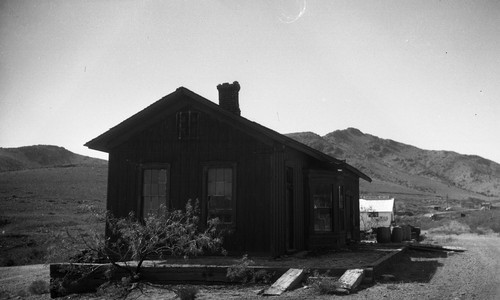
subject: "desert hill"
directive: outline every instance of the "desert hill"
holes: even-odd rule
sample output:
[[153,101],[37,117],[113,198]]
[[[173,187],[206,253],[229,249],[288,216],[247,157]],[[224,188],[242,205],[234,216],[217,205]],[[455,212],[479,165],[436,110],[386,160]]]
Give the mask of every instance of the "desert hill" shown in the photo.
[[374,179],[372,184],[361,181],[361,191],[366,193],[417,194],[433,196],[439,198],[451,197],[457,199],[477,196],[500,197],[500,164],[474,155],[464,155],[449,151],[439,151],[425,150],[409,145],[363,133],[359,129],[349,128],[344,130],[337,130],[323,136],[310,132],[293,133],[286,135],[292,138],[339,159],[345,160]]
[[105,165],[108,163],[104,160],[76,154],[62,147],[47,145],[35,145],[16,148],[0,148],[0,172],[27,169],[31,169],[51,167],[57,167],[79,165]]

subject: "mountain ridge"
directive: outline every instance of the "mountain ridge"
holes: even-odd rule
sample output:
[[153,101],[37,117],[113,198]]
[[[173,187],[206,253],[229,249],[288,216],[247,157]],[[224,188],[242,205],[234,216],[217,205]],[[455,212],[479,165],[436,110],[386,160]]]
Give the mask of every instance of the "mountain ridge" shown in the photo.
[[[379,182],[392,184],[418,191],[424,192],[438,196],[446,197],[446,188],[456,188],[488,197],[500,197],[500,164],[476,155],[464,155],[453,151],[439,150],[426,150],[389,139],[385,139],[362,132],[358,129],[350,127],[346,129],[333,131],[323,136],[310,132],[287,133],[287,136],[334,157],[346,161]],[[362,183],[362,187],[368,187]]]
[[71,166],[78,165],[99,165],[108,164],[105,160],[89,157],[74,153],[62,147],[51,145],[33,145],[14,148],[0,148],[0,172],[42,168]]
[[[443,199],[448,197],[455,199],[475,197],[484,198],[500,197],[500,164],[476,155],[464,155],[453,151],[439,150],[426,150],[389,139],[380,138],[351,127],[343,130],[336,130],[322,136],[312,132],[300,132],[285,134],[289,137],[334,157],[346,161],[372,178],[372,184],[360,180],[360,189],[362,193],[385,194],[397,194],[410,197]],[[76,154],[62,147],[50,145],[35,145],[15,148],[0,148],[0,172],[28,169],[82,165],[106,165],[107,161],[100,159]]]

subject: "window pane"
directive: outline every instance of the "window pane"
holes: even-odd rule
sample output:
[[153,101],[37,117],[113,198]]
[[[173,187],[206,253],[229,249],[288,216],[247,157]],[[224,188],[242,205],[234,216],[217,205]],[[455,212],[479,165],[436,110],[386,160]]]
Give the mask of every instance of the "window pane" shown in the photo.
[[150,213],[151,205],[151,201],[150,197],[144,197],[143,202],[143,212],[144,216],[146,216]]
[[208,196],[216,195],[215,194],[215,182],[209,182],[207,186],[208,192],[207,190]]
[[224,181],[224,169],[220,168],[218,169],[216,169],[216,181]]
[[154,196],[156,197],[151,197],[151,208],[152,212],[156,212],[159,208],[160,203],[159,202],[159,197],[158,197]]
[[222,181],[218,181],[217,183],[216,181],[215,188],[215,195],[224,195],[225,188],[224,187],[224,182]]
[[151,184],[149,184],[145,183],[143,186],[143,196],[145,196],[146,197],[151,195]]
[[212,183],[216,181],[216,170],[214,169],[209,169],[208,172],[208,182],[211,183]]
[[232,221],[232,214],[230,213],[212,213],[211,215],[210,213],[210,218],[219,218],[219,221],[222,223],[231,223]]
[[314,217],[314,231],[332,231],[332,194],[331,185],[324,184],[322,185],[318,185],[313,188],[313,193]]
[[331,215],[330,210],[324,210],[318,209],[316,210],[315,211],[315,221],[314,223],[315,231],[331,231]]
[[208,214],[210,218],[218,217],[221,222],[227,224],[233,222],[232,199],[232,182],[233,170],[230,168],[209,168],[207,172],[207,195],[209,200],[208,207]]
[[151,213],[155,212],[159,209],[160,205],[168,205],[167,200],[168,169],[145,169],[143,173],[143,183],[142,188],[143,204],[143,215],[144,217]]
[[160,170],[159,171],[158,178],[158,182],[161,184],[166,184],[167,182],[167,171],[166,169],[162,169]]
[[159,171],[158,169],[154,169],[152,170],[151,171],[151,183],[158,183],[158,179]]
[[166,192],[167,188],[166,183],[161,183],[159,186],[158,195],[161,196],[166,196]]
[[232,169],[228,168],[227,168],[225,169],[224,170],[224,181],[228,183],[232,183]]
[[151,181],[151,170],[144,170],[144,183],[150,183]]
[[159,185],[155,183],[156,184],[152,184],[151,187],[151,196],[158,196],[159,189],[158,191],[158,189]]
[[313,195],[314,207],[317,208],[331,208],[332,204],[328,195]]
[[225,196],[224,201],[223,207],[226,209],[231,209],[232,207],[232,201],[231,201],[232,199],[228,197],[226,197]]
[[224,195],[229,198],[231,198],[232,194],[232,184],[230,183],[226,183],[224,186],[225,190],[224,191]]
[[209,202],[209,208],[214,209],[216,209],[222,207],[224,199],[224,197],[222,196],[211,196]]

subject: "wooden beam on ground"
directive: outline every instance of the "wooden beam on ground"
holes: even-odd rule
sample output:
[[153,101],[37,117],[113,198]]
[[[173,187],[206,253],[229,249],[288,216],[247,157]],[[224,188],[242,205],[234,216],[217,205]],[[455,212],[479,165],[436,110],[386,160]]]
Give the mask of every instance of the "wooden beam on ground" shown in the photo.
[[341,276],[339,280],[340,286],[341,289],[345,289],[349,292],[356,290],[359,285],[362,281],[364,276],[364,270],[362,269],[349,269]]
[[466,251],[466,249],[461,247],[453,246],[445,246],[430,244],[410,244],[409,247],[410,249],[428,251],[447,251],[462,252]]
[[[150,266],[146,265],[142,267],[141,276],[142,281],[158,284],[223,284],[232,283],[231,279],[227,277],[227,270],[228,266],[210,265],[172,265]],[[50,264],[50,277],[51,282],[60,282],[65,289],[59,289],[57,284],[51,284],[51,293],[52,297],[61,297],[73,293],[83,293],[94,292],[102,284],[110,280],[106,277],[106,271],[110,265],[108,264]],[[286,272],[289,268],[278,267],[250,266],[250,269],[254,272],[261,270],[280,276]],[[123,277],[131,275],[126,270],[120,269],[114,269],[112,281],[119,281]]]
[[292,289],[302,281],[304,274],[304,270],[300,269],[295,269],[291,268],[286,272],[269,288],[265,291],[264,291],[263,295],[268,296],[280,295],[287,290]]

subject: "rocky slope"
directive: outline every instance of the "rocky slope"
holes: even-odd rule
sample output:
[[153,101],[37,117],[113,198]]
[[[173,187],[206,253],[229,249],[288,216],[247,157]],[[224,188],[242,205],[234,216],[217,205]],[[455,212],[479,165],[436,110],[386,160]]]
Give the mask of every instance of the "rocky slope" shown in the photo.
[[363,133],[359,130],[354,128],[334,131],[324,136],[320,136],[311,132],[293,133],[287,135],[292,138],[339,159],[345,159],[349,163],[362,171],[389,189],[389,186],[397,186],[412,190],[446,197],[449,193],[454,194],[459,190],[463,190],[489,197],[500,197],[500,164],[474,155],[464,155],[449,151],[437,151],[425,150],[409,145]]

